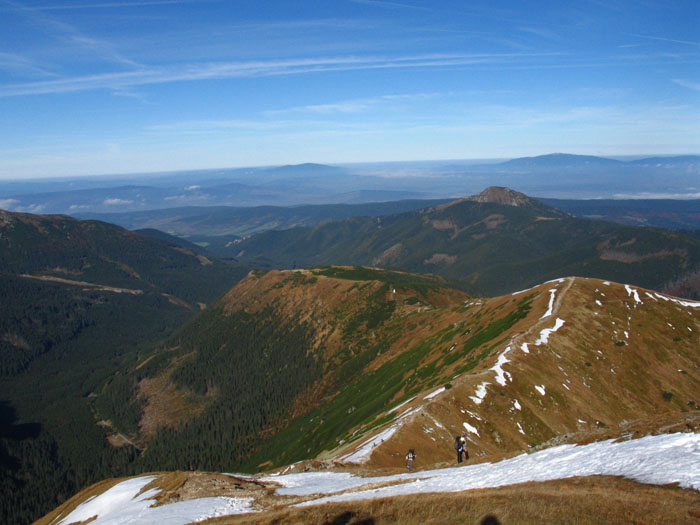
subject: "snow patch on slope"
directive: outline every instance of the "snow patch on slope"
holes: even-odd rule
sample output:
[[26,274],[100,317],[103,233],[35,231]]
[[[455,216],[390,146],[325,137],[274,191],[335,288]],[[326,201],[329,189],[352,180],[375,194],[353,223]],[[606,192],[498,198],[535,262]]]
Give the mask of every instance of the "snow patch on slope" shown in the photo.
[[351,453],[341,457],[337,460],[353,463],[361,463],[368,460],[375,447],[381,444],[385,440],[390,438],[398,429],[400,425],[394,424],[363,443],[361,446]]
[[640,298],[637,290],[633,288],[628,285],[625,285],[625,288],[628,293],[628,295],[633,297],[636,303],[643,304],[642,300]]
[[654,293],[655,297],[663,300],[668,302],[668,301],[684,306],[694,308],[700,308],[700,302],[680,300],[680,299],[669,297],[658,293]]
[[[683,487],[700,489],[700,434],[679,433],[653,436],[622,442],[604,441],[581,446],[563,445],[493,463],[485,463],[452,468],[372,478],[361,478],[345,473],[311,473],[274,477],[275,481],[285,486],[277,492],[284,495],[332,494],[326,497],[306,502],[299,505],[314,505],[329,502],[369,499],[419,493],[458,492],[470,489],[494,487],[533,481],[544,481],[579,476],[605,475],[626,477],[644,483],[663,485],[677,482]],[[388,481],[408,481],[398,485],[341,494],[336,493],[349,489]]]
[[507,373],[509,380],[511,375],[506,372],[502,368],[504,364],[510,362],[506,356],[512,349],[509,344],[506,348],[499,356],[496,363],[490,370],[495,371],[496,375],[496,382],[502,386],[506,386],[506,375]]
[[558,289],[554,288],[549,290],[550,294],[550,298],[548,306],[548,310],[545,313],[541,318],[542,319],[548,317],[552,315],[553,311],[554,302],[557,290]]
[[[356,449],[348,454],[339,457],[338,460],[353,463],[362,463],[368,461],[375,448],[391,437],[403,424],[405,420],[421,410],[424,406],[420,405],[419,406],[407,409],[397,417],[396,421],[390,426],[386,428],[382,431],[366,440]],[[404,403],[398,406],[402,406],[406,403]],[[393,412],[397,407],[390,412]]]
[[559,330],[565,323],[565,321],[557,317],[554,327],[549,329],[545,329],[540,332],[540,336],[535,343],[536,346],[539,346],[548,342],[549,336],[553,333]]
[[431,393],[427,395],[422,399],[426,400],[431,399],[436,396],[445,391],[445,387],[441,387]]
[[91,524],[101,525],[166,523],[170,525],[183,525],[215,517],[257,511],[251,506],[252,498],[209,497],[183,501],[157,507],[151,506],[157,502],[155,498],[159,493],[160,489],[151,489],[141,493],[144,487],[159,476],[144,476],[123,481],[102,493],[82,503],[67,516],[60,521],[59,525],[83,522],[95,517]]
[[479,435],[478,429],[466,422],[463,422],[463,425],[465,429],[469,432],[477,435],[478,437]]
[[470,396],[470,398],[473,402],[480,405],[486,395],[486,387],[491,383],[487,382],[483,382],[478,386],[474,396]]

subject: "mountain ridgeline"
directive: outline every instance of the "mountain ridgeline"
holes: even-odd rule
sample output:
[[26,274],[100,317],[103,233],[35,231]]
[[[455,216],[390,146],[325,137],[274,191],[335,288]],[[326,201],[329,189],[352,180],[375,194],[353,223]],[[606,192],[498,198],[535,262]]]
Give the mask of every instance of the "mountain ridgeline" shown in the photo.
[[421,210],[383,217],[360,217],[308,227],[262,233],[231,246],[230,255],[260,266],[288,268],[333,264],[352,264],[388,267],[416,273],[432,273],[466,283],[473,292],[488,295],[507,293],[564,275],[595,277],[630,283],[691,298],[700,296],[700,243],[690,236],[653,228],[641,228],[574,217],[506,188],[489,188],[479,195]]
[[700,329],[700,305],[640,288],[595,279],[563,278],[522,292],[489,299],[471,297],[440,279],[364,267],[322,267],[305,270],[253,272],[218,302],[172,336],[166,345],[132,365],[118,381],[129,381],[129,387],[112,392],[117,380],[102,394],[117,399],[113,406],[131,406],[132,420],[120,422],[118,414],[104,414],[130,432],[129,438],[146,449],[133,465],[136,470],[181,469],[190,464],[202,470],[254,471],[313,459],[396,468],[401,465],[407,448],[419,449],[422,465],[437,465],[452,459],[452,436],[467,431],[474,455],[490,459],[566,440],[576,442],[629,432],[649,433],[659,428],[698,424],[700,381],[696,335]]

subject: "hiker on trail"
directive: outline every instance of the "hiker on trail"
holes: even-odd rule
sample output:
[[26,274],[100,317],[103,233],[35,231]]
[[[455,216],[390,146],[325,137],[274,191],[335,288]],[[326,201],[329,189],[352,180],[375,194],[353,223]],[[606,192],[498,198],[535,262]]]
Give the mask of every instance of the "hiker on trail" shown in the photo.
[[462,436],[457,436],[455,439],[454,447],[457,452],[457,462],[460,463],[463,461],[463,454],[466,454],[468,460],[468,455],[466,442],[466,438],[463,434]]
[[457,436],[455,439],[454,447],[457,452],[457,462],[460,463],[462,462],[462,457],[463,451],[461,441],[461,437]]
[[469,459],[469,455],[467,445],[466,435],[462,434],[461,438],[462,448],[464,455],[464,459],[467,460]]
[[408,470],[412,472],[413,465],[414,459],[415,461],[416,455],[414,449],[409,449],[408,453],[406,454],[407,466]]

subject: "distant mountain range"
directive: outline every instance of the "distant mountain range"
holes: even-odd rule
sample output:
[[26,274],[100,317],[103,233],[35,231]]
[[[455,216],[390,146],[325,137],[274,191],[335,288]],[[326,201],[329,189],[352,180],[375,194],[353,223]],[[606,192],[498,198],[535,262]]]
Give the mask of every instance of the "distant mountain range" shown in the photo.
[[267,232],[237,242],[229,247],[230,256],[258,265],[287,268],[334,264],[354,264],[387,267],[420,273],[432,273],[465,283],[475,292],[490,295],[512,292],[561,275],[575,275],[610,279],[695,297],[699,295],[700,243],[697,239],[659,229],[630,227],[607,222],[576,218],[517,192],[503,188],[490,188],[478,195],[422,210],[382,217],[358,217],[314,226]]
[[697,196],[700,173],[700,156],[654,157],[631,161],[622,161],[593,156],[562,154],[551,154],[488,164],[460,162],[386,163],[379,165],[333,166],[310,164],[262,168],[242,168],[125,176],[35,181],[0,181],[0,208],[35,213],[65,213],[69,214],[125,212],[189,206],[288,206],[312,204],[361,203],[413,199],[441,199],[469,194],[494,185],[511,187],[535,196],[567,199],[672,196],[682,198]]
[[411,211],[444,203],[449,200],[402,200],[361,204],[341,204],[309,205],[288,207],[272,206],[242,207],[189,207],[107,214],[78,214],[82,218],[103,220],[131,229],[152,228],[190,239],[199,240],[207,244],[219,242],[225,244],[239,237],[244,237],[270,230],[279,230],[302,226],[312,226],[326,222],[361,216],[382,216]]
[[[546,155],[513,159],[499,164],[493,165],[479,166],[486,169],[491,168],[503,170],[524,170],[528,171],[539,170],[563,170],[574,169],[597,170],[603,169],[618,168],[625,165],[636,164],[638,161],[627,162],[595,156],[585,155],[576,155],[560,153],[556,153]],[[700,158],[695,158],[696,164]]]

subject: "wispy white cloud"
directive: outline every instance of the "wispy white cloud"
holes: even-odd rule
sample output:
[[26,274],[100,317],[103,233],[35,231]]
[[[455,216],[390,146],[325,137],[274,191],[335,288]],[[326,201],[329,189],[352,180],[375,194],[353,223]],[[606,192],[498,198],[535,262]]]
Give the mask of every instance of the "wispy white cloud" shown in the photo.
[[89,9],[117,8],[128,7],[134,7],[157,6],[173,4],[208,3],[218,0],[138,0],[130,2],[128,1],[114,2],[83,3],[75,4],[50,4],[30,6],[22,6],[21,9],[27,11],[47,11],[66,10]]
[[223,119],[221,120],[202,120],[184,121],[169,123],[149,125],[143,131],[157,133],[194,133],[243,130],[248,131],[267,131],[296,127],[300,122],[293,120],[263,120]]
[[43,81],[16,84],[0,87],[0,97],[37,94],[60,93],[99,89],[120,90],[132,86],[188,81],[242,77],[257,77],[340,71],[381,69],[455,67],[474,65],[520,63],[529,58],[552,56],[552,54],[505,53],[507,54],[439,54],[396,56],[356,56],[237,62],[198,63],[187,65],[146,67],[120,72],[113,72]]
[[29,24],[56,41],[75,49],[88,53],[103,60],[133,67],[139,67],[138,63],[119,52],[114,44],[106,40],[86,35],[74,26],[44,12],[30,10],[17,2],[5,0],[5,4],[17,15],[25,19]]
[[676,200],[691,199],[700,199],[700,192],[690,191],[687,193],[654,193],[650,192],[630,193],[619,193],[614,195],[613,198],[618,199],[672,199]]
[[11,53],[8,53],[0,51],[0,68],[8,71],[15,72],[26,75],[46,77],[47,76],[56,76],[56,74],[39,65],[34,61],[26,57]]
[[384,8],[397,9],[401,9],[422,10],[429,11],[430,9],[422,6],[418,6],[410,4],[389,1],[383,0],[350,0],[352,3],[368,5]]
[[14,207],[18,204],[19,204],[19,201],[15,199],[0,199],[0,208],[6,210],[13,211]]
[[121,205],[132,204],[133,200],[124,199],[116,198],[106,198],[103,202],[104,205]]
[[376,109],[379,104],[407,102],[433,99],[443,95],[439,93],[415,93],[413,94],[390,94],[367,98],[350,99],[332,103],[300,106],[276,110],[269,110],[264,113],[267,115],[276,115],[290,113],[306,113],[329,114],[339,113],[343,114],[354,113],[360,113]]
[[558,39],[560,36],[553,31],[549,29],[537,27],[528,27],[522,26],[516,28],[520,31],[544,38],[551,39]]
[[32,203],[26,206],[21,206],[15,207],[14,211],[20,212],[35,213],[40,213],[46,208],[46,204],[40,204]]
[[683,87],[685,87],[696,91],[700,91],[700,82],[696,82],[688,81],[681,79],[674,79],[671,81]]
[[700,42],[689,41],[669,38],[652,36],[648,35],[634,34],[629,35],[632,36],[649,40],[659,41],[689,45],[697,47],[700,47]]

